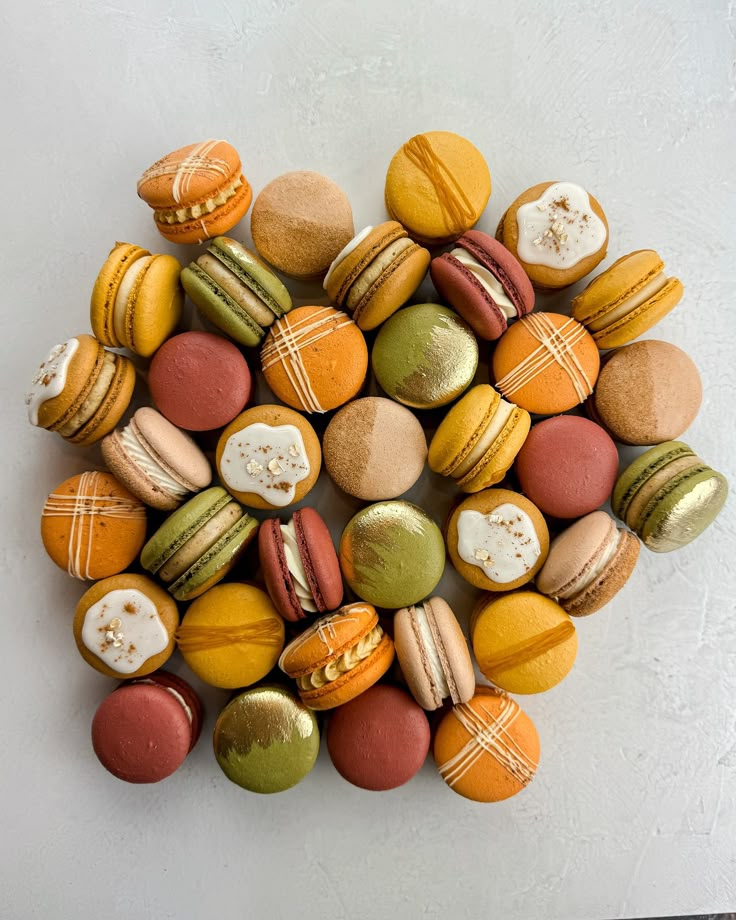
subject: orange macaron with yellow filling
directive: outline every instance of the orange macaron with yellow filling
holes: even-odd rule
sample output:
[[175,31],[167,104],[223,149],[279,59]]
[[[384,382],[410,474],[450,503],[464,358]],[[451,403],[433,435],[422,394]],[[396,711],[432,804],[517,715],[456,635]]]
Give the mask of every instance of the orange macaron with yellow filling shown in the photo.
[[392,664],[394,657],[394,643],[380,626],[375,608],[369,604],[355,603],[347,605],[315,622],[285,648],[279,660],[279,667],[290,677],[296,679],[301,700],[311,709],[326,710],[343,704],[356,697],[379,680]]

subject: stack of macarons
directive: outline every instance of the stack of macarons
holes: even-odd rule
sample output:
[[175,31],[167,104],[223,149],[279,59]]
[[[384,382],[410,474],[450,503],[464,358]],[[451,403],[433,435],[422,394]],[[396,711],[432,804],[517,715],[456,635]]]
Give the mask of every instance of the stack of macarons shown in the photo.
[[[53,348],[33,379],[26,401],[31,422],[85,448],[98,442],[106,470],[84,469],[52,490],[42,509],[41,533],[50,560],[86,585],[71,625],[80,658],[105,678],[123,682],[100,702],[92,724],[92,748],[107,771],[130,783],[159,782],[180,768],[201,733],[204,714],[191,680],[231,693],[213,727],[214,757],[228,780],[254,793],[277,793],[302,781],[317,760],[325,717],[327,750],[339,776],[366,791],[394,789],[412,779],[431,753],[448,788],[475,802],[501,801],[525,789],[539,767],[538,730],[513,697],[550,691],[572,671],[579,645],[575,618],[598,612],[624,588],[645,548],[660,553],[685,547],[715,521],[727,497],[727,481],[680,440],[703,401],[699,371],[684,351],[662,340],[634,341],[675,307],[684,290],[653,249],[622,256],[571,300],[569,315],[548,308],[547,293],[561,291],[590,274],[608,254],[609,223],[601,204],[585,188],[571,181],[544,181],[522,192],[502,213],[495,236],[476,228],[491,195],[491,175],[481,151],[459,134],[434,130],[409,138],[387,165],[384,212],[356,235],[349,197],[331,178],[301,170],[275,177],[254,199],[248,244],[237,227],[254,198],[236,149],[224,139],[181,147],[156,161],[139,179],[138,194],[153,210],[154,225],[169,243],[206,245],[199,252],[160,256],[131,243],[115,243],[91,288],[90,329]],[[448,558],[463,587],[452,604],[438,593]],[[436,476],[448,477],[457,495],[448,514],[440,514]],[[313,285],[311,297],[294,303],[287,278]],[[619,443],[643,449],[619,476]],[[209,327],[187,329],[187,295]],[[437,293],[428,300],[417,294],[428,275]],[[161,670],[180,660],[191,679]],[[318,500],[309,495],[320,480],[328,484]],[[492,343],[487,377],[480,357]]]

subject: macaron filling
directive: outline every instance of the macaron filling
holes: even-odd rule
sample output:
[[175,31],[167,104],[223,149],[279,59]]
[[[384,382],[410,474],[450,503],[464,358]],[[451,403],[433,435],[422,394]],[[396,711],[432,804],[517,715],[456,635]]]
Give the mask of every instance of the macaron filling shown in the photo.
[[361,638],[357,644],[348,649],[341,655],[324,666],[297,678],[297,685],[302,690],[318,689],[338,679],[353,669],[372,654],[379,645],[383,637],[383,629],[378,623],[373,629]]
[[359,316],[361,303],[368,295],[373,293],[376,286],[380,286],[385,272],[403,253],[412,248],[416,248],[416,244],[406,236],[394,240],[379,253],[360,274],[350,288],[345,303],[346,308],[355,314],[355,319]]
[[417,604],[414,608],[413,624],[417,627],[422,648],[426,655],[423,661],[428,670],[430,679],[433,689],[441,700],[451,696],[451,692],[435,640],[434,634],[430,625],[426,609],[423,604]]
[[491,448],[517,409],[514,405],[501,398],[495,411],[482,434],[469,454],[449,472],[455,480],[459,480],[474,471],[474,467],[482,460]]
[[196,529],[183,544],[165,562],[158,571],[159,577],[167,583],[179,578],[205,553],[244,515],[244,509],[234,501],[229,501]]
[[301,556],[293,518],[287,525],[281,525],[280,530],[283,543],[285,560],[292,579],[293,588],[300,605],[305,611],[314,613],[318,611],[307,577],[306,572]]
[[117,356],[110,352],[105,352],[101,368],[87,396],[76,412],[58,431],[64,437],[70,437],[79,431],[95,414],[103,402],[113,382],[116,372]]
[[490,270],[471,255],[466,249],[458,247],[451,251],[450,255],[456,259],[468,271],[490,296],[495,304],[502,312],[507,319],[517,318],[517,309],[506,293],[500,281],[492,274]]
[[134,261],[125,272],[120,282],[114,302],[113,313],[113,326],[115,335],[120,343],[127,341],[126,330],[126,318],[129,299],[139,279],[153,260],[154,256],[148,255]]
[[159,489],[169,494],[178,500],[187,495],[190,489],[175,479],[162,465],[151,452],[143,440],[139,438],[135,428],[136,423],[132,422],[119,432],[120,443],[124,452],[144,473],[154,484]]
[[597,581],[612,561],[616,554],[621,543],[623,531],[616,527],[615,533],[592,564],[581,572],[566,585],[564,585],[556,592],[555,596],[560,599],[567,600],[584,591]]
[[243,186],[244,178],[242,175],[203,202],[189,206],[168,210],[154,210],[154,219],[159,222],[168,224],[183,223],[192,219],[197,219],[204,215],[212,213],[216,208],[221,206],[237,194],[237,190]]
[[331,264],[323,281],[323,289],[327,290],[328,285],[335,270],[345,259],[349,255],[354,251],[357,247],[370,233],[373,230],[373,226],[367,226],[349,241],[337,255]]
[[598,316],[585,322],[587,327],[592,332],[600,332],[606,327],[622,319],[630,313],[637,309],[661,291],[667,284],[670,279],[666,278],[662,271],[618,304],[613,304]]

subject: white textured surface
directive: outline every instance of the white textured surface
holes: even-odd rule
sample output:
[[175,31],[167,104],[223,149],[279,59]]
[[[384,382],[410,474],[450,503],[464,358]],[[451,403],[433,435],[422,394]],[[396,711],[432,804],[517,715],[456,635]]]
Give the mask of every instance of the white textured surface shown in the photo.
[[[630,585],[608,609],[580,623],[580,658],[569,679],[548,694],[521,701],[539,726],[543,755],[538,777],[522,795],[498,806],[475,806],[448,792],[429,764],[409,786],[381,796],[360,792],[338,778],[325,754],[301,787],[269,799],[248,795],[224,780],[212,758],[208,737],[222,694],[208,692],[209,715],[202,742],[176,777],[156,787],[129,787],[105,775],[89,752],[89,718],[110,684],[85,665],[74,649],[70,617],[82,589],[46,560],[38,536],[38,514],[46,492],[82,467],[86,455],[27,425],[21,400],[27,382],[50,345],[88,328],[87,301],[97,269],[116,238],[160,248],[148,210],[134,195],[137,175],[166,150],[209,136],[229,137],[238,146],[255,191],[280,172],[300,167],[321,170],[343,185],[353,202],[356,227],[381,221],[384,169],[397,146],[417,131],[443,127],[469,136],[488,157],[494,193],[479,227],[492,232],[504,207],[524,188],[544,179],[570,178],[592,189],[609,214],[611,259],[634,248],[656,246],[687,287],[684,302],[653,334],[688,349],[703,373],[705,396],[701,414],[685,437],[708,462],[734,479],[735,292],[733,151],[736,147],[733,3],[710,1],[605,2],[434,3],[429,0],[188,2],[28,2],[2,10],[3,222],[2,382],[4,425],[1,556],[4,633],[0,649],[3,733],[0,915],[7,917],[416,917],[593,918],[724,910],[736,907],[736,639],[733,499],[718,523],[695,544],[667,557],[644,553]],[[411,495],[444,513],[452,492],[427,475]],[[472,594],[449,573],[445,586],[465,614]],[[352,507],[342,498],[335,503],[335,530]]]

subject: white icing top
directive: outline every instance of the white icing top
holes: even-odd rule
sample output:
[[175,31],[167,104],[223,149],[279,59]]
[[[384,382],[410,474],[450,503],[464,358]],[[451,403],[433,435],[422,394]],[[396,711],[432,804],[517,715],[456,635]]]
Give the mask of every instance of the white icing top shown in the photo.
[[338,254],[331,264],[323,281],[323,287],[326,291],[329,282],[334,271],[341,262],[365,239],[372,230],[374,226],[367,226],[348,242],[342,250]]
[[524,262],[560,270],[566,269],[598,251],[606,240],[607,231],[604,223],[592,209],[588,193],[581,186],[568,182],[557,182],[548,187],[539,199],[523,205],[517,211],[518,234],[517,255]]
[[109,592],[86,612],[81,632],[82,644],[112,669],[122,674],[134,673],[150,658],[164,651],[169,643],[169,636],[153,601],[143,593],[135,589],[122,589]]
[[471,510],[463,510],[458,517],[458,554],[467,563],[479,567],[489,579],[499,584],[509,583],[525,575],[535,564],[542,552],[533,522],[523,509],[506,502],[487,514]]
[[189,490],[176,480],[151,456],[137,437],[130,424],[119,432],[120,442],[124,451],[145,474],[152,481],[161,489],[179,499],[187,495]]
[[235,491],[255,493],[275,507],[284,507],[294,501],[296,485],[310,475],[310,465],[301,433],[297,427],[291,425],[271,426],[259,422],[248,426],[230,436],[226,443],[220,462],[221,477],[227,486]]
[[64,343],[56,346],[51,350],[45,361],[41,364],[32,381],[31,388],[25,398],[25,403],[28,409],[28,414],[31,424],[38,425],[38,409],[45,402],[60,395],[65,386],[69,365],[79,346],[78,338],[72,338]]
[[138,259],[130,265],[120,282],[114,303],[113,314],[113,322],[115,334],[118,340],[123,343],[127,342],[126,331],[126,313],[128,301],[131,292],[140,273],[151,261],[153,257],[149,255]]
[[426,610],[423,604],[416,604],[415,609],[416,619],[423,646],[426,652],[431,674],[431,680],[439,696],[443,700],[451,695],[448,683],[428,620]]
[[477,280],[493,299],[495,303],[503,313],[507,319],[516,318],[517,314],[516,308],[506,294],[500,281],[484,266],[474,258],[471,253],[461,247],[457,247],[451,251],[450,255],[456,258]]
[[286,525],[280,526],[287,566],[292,577],[295,592],[302,608],[309,612],[317,612],[317,608],[307,579],[305,569],[300,556],[293,520]]

